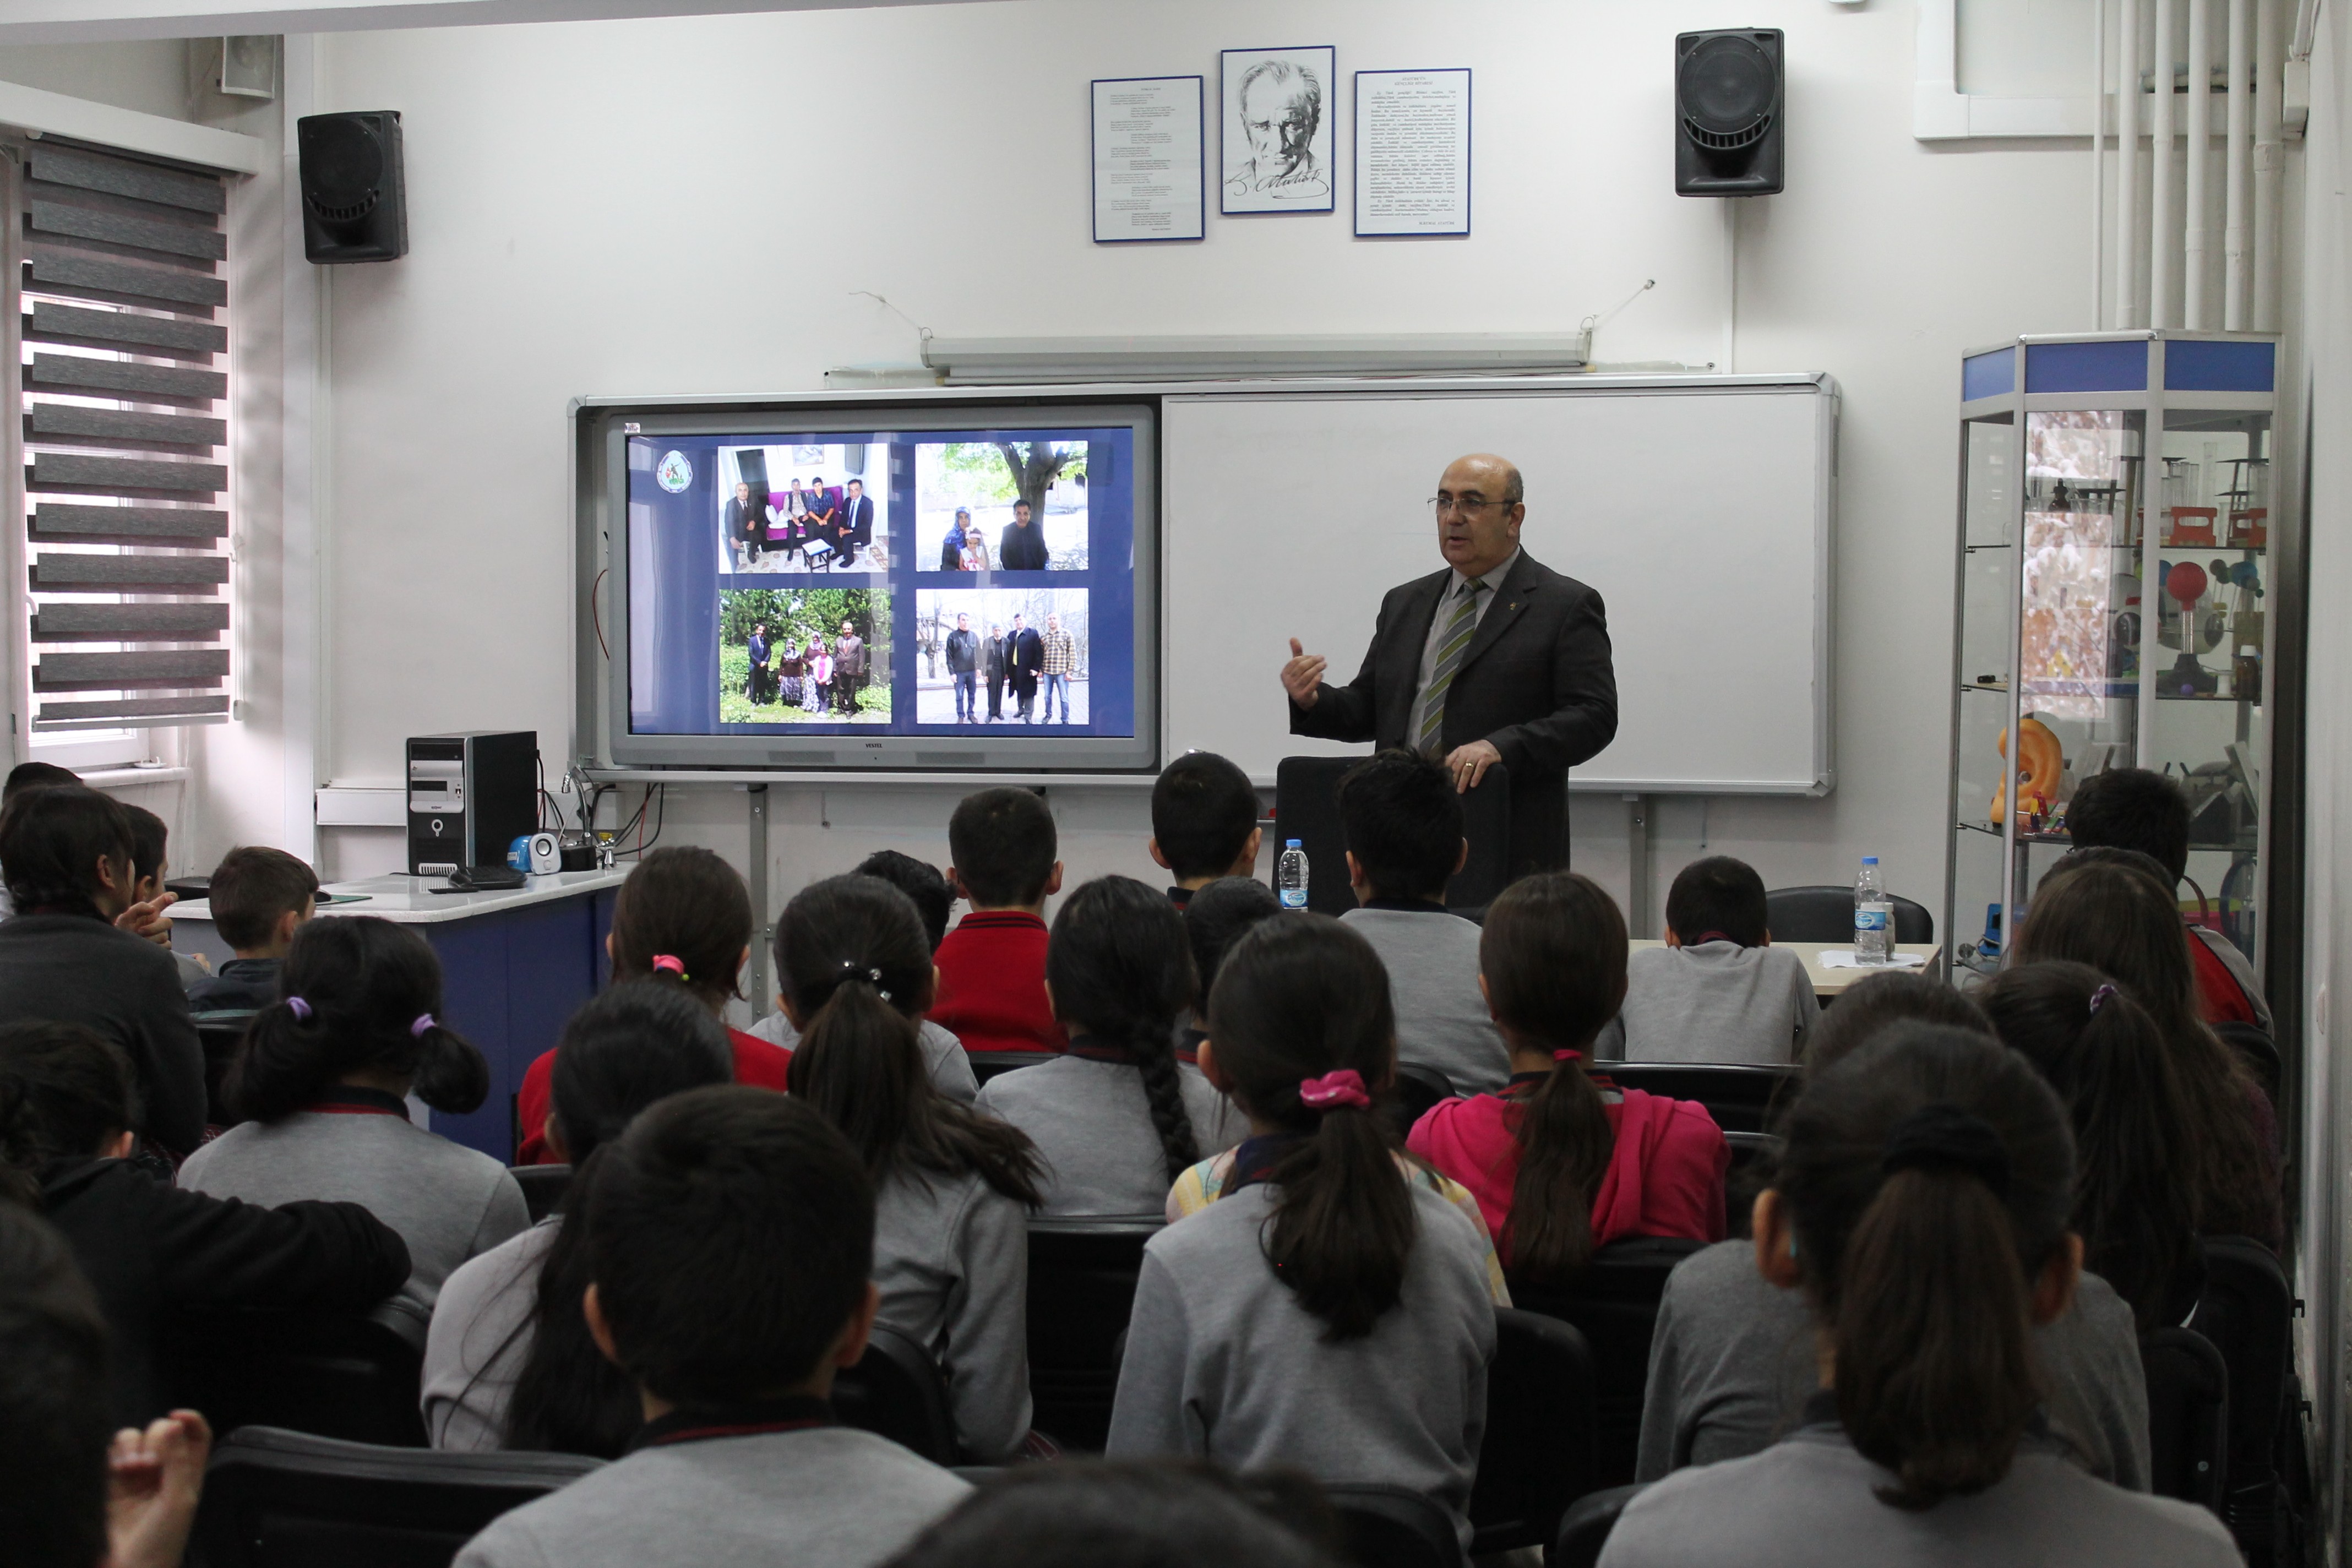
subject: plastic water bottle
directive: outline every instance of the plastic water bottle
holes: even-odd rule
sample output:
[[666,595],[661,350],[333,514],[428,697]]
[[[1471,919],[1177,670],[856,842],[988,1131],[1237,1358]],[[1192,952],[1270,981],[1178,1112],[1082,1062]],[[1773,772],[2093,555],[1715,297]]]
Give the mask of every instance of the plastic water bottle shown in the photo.
[[1286,847],[1278,860],[1276,875],[1276,889],[1281,904],[1286,909],[1305,910],[1308,902],[1309,873],[1308,860],[1301,847],[1301,839],[1286,839]]
[[1864,856],[1854,893],[1854,947],[1857,962],[1864,964],[1886,964],[1893,952],[1892,905],[1883,887],[1877,856]]

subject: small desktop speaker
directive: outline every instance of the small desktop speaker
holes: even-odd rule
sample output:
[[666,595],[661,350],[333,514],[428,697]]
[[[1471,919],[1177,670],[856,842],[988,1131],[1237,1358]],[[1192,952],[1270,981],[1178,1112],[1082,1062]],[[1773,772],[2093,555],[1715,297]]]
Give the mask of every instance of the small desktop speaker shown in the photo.
[[407,245],[400,114],[395,110],[342,112],[302,117],[297,124],[306,258],[314,263],[333,264],[391,260],[405,255]]
[[1743,28],[1683,33],[1675,40],[1675,194],[1686,196],[1745,196],[1780,193],[1784,186],[1784,35],[1780,29]]

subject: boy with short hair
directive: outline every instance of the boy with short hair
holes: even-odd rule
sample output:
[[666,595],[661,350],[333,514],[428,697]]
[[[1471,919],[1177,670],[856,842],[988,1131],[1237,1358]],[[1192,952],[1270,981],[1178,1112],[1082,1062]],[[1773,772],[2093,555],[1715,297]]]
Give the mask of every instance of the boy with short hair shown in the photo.
[[[2127,767],[2097,773],[2081,783],[2066,808],[2065,826],[2075,847],[2129,849],[2150,857],[2165,869],[2175,889],[2186,875],[2191,816],[2187,795],[2175,782],[2151,770]],[[2195,965],[2200,1012],[2206,1023],[2245,1022],[2270,1031],[2274,1024],[2260,982],[2242,952],[2218,931],[2190,921],[2190,954]]]
[[1411,752],[1396,748],[1380,752],[1344,774],[1338,792],[1349,881],[1360,906],[1339,916],[1374,946],[1390,975],[1400,1062],[1444,1072],[1458,1095],[1500,1092],[1510,1078],[1509,1056],[1479,989],[1479,926],[1447,910],[1443,900],[1447,882],[1467,859],[1463,805],[1442,763]]
[[296,929],[313,916],[320,885],[310,866],[285,851],[265,847],[243,847],[231,849],[212,873],[207,895],[216,931],[236,954],[214,975],[186,987],[192,1011],[201,1012],[260,1009],[279,1000],[279,971]]
[[1696,860],[1680,870],[1668,892],[1664,948],[1635,950],[1629,958],[1627,994],[1620,1014],[1595,1043],[1595,1056],[1607,1059],[1643,1062],[1785,1064],[1796,1060],[1820,1012],[1806,965],[1796,954],[1770,946],[1766,891],[1759,873],[1738,858],[1717,856]]
[[134,905],[151,908],[152,914],[127,923],[125,929],[173,952],[173,962],[183,986],[192,986],[208,978],[210,972],[203,960],[172,950],[172,922],[160,912],[177,901],[177,895],[166,890],[169,827],[160,816],[144,807],[124,804],[131,832],[133,879],[131,896]]
[[1029,788],[1000,787],[978,792],[961,801],[950,819],[950,888],[970,903],[970,910],[935,950],[939,981],[929,1018],[961,1038],[966,1051],[1061,1051],[1067,1041],[1045,994],[1044,978],[1048,931],[1043,916],[1045,900],[1060,889],[1062,879],[1055,825],[1043,799]]
[[1156,781],[1150,803],[1153,836],[1148,847],[1151,858],[1177,879],[1168,896],[1181,909],[1194,891],[1221,877],[1252,875],[1262,841],[1257,792],[1241,769],[1222,755],[1195,750],[1170,763]]
[[863,1568],[886,1562],[971,1491],[968,1483],[881,1436],[838,1425],[828,1402],[836,1372],[862,1356],[880,1298],[871,1280],[875,1198],[864,1169],[845,1139],[803,1100],[730,1084],[685,1091],[654,1104],[604,1153],[581,1216],[591,1279],[582,1309],[597,1347],[635,1382],[646,1421],[621,1459],[493,1522],[458,1554],[457,1568],[627,1568],[675,1563],[791,1568]]

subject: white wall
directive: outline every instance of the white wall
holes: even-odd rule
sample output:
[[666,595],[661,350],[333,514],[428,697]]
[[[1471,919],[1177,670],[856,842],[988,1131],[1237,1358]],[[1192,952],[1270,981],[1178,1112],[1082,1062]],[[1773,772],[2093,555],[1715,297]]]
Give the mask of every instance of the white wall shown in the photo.
[[[394,779],[407,733],[484,725],[536,727],[553,755],[569,728],[565,400],[576,395],[814,390],[829,364],[913,356],[912,332],[854,289],[877,289],[943,334],[1568,330],[1654,276],[1659,284],[1603,335],[1602,359],[1711,361],[1721,341],[1719,208],[1671,195],[1671,45],[1677,29],[1768,23],[1790,30],[1790,191],[1743,210],[1738,368],[1832,371],[1845,387],[1837,683],[1840,789],[1825,801],[1716,801],[1704,811],[1709,848],[1748,857],[1772,883],[1844,879],[1862,852],[1885,855],[1898,890],[1941,901],[1958,356],[1966,346],[2085,324],[2087,161],[2070,145],[1927,147],[1910,137],[1913,6],[1531,0],[1185,5],[1024,0],[1013,4],[332,36],[320,40],[319,108],[396,108],[404,113],[412,255],[333,278],[331,640],[321,771],[352,781]],[[1341,68],[1467,64],[1476,70],[1476,237],[1466,240],[1354,242],[1338,216],[1218,221],[1201,246],[1100,248],[1087,243],[1087,81],[1094,76],[1214,71],[1221,46],[1330,41]],[[951,790],[776,792],[778,896],[884,842],[940,856]],[[1057,791],[1074,872],[1148,871],[1140,794]],[[1624,806],[1579,798],[1576,860],[1624,891]],[[669,837],[741,842],[741,795],[675,792]],[[1562,494],[1531,508],[1529,543],[1555,565],[1576,570],[1576,498]],[[1697,850],[1703,805],[1681,800],[1659,813],[1661,878]],[[393,835],[341,832],[326,853],[332,872],[387,869],[400,850]],[[1265,674],[1265,723],[1282,723],[1273,670]]]

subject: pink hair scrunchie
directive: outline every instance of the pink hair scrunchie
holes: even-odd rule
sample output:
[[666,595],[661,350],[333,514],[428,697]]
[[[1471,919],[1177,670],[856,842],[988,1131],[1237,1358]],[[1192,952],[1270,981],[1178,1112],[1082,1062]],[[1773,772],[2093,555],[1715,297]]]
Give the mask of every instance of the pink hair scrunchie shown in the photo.
[[666,954],[655,954],[648,964],[653,973],[667,973],[674,975],[683,983],[688,979],[684,963],[677,956]]
[[1320,1113],[1338,1107],[1370,1108],[1371,1100],[1360,1073],[1354,1069],[1341,1068],[1300,1082],[1298,1091],[1302,1103]]
[[1559,1049],[1551,1053],[1555,1063],[1575,1060],[1582,1060],[1584,1053],[1575,1049]]

